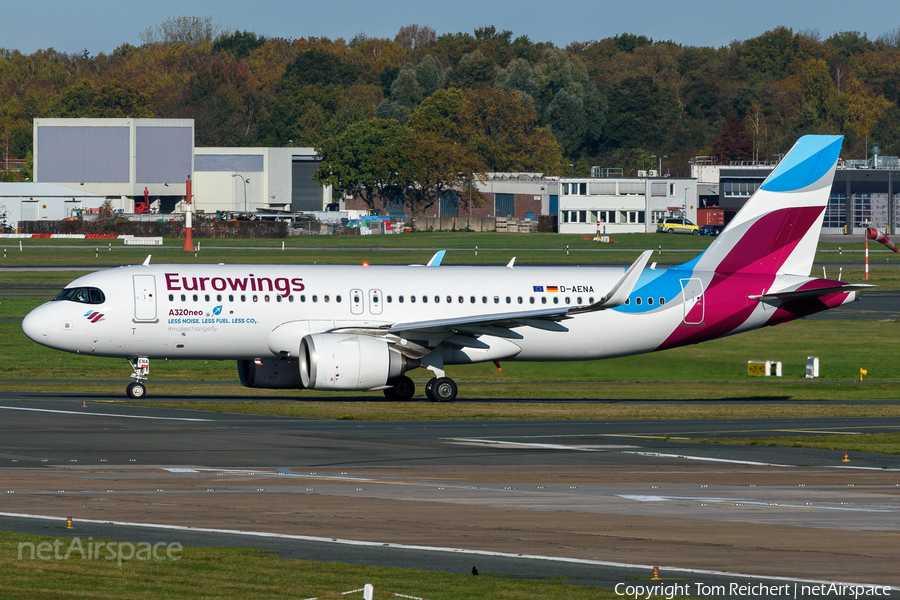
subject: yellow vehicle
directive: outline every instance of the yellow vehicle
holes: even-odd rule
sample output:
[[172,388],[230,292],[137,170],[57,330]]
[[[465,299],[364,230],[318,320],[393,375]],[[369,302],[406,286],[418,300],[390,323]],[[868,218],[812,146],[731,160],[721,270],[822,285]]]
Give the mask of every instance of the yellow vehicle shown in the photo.
[[666,233],[699,234],[699,227],[686,218],[676,217],[669,217],[658,221],[656,229],[657,233]]

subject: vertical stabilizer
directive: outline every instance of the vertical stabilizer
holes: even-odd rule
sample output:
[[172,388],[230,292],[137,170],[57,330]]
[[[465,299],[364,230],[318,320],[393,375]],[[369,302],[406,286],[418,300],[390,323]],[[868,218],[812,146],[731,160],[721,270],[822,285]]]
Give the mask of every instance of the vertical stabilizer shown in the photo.
[[694,269],[714,271],[721,274],[744,273],[784,274],[809,276],[811,271],[826,206],[830,195],[834,172],[841,149],[842,136],[809,135],[801,138],[696,263]]

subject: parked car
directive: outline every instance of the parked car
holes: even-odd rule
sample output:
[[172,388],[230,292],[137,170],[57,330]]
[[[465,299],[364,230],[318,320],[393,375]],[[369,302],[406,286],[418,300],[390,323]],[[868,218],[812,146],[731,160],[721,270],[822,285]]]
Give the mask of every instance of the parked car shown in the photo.
[[715,225],[707,224],[699,228],[699,234],[709,236],[718,236],[724,228],[724,225]]
[[687,219],[679,217],[669,217],[658,221],[656,231],[659,233],[670,233],[699,234],[699,227]]

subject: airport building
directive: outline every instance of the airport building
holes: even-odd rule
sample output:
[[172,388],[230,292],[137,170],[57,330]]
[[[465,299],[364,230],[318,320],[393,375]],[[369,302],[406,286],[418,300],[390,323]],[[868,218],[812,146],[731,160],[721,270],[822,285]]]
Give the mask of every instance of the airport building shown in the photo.
[[54,221],[75,217],[86,211],[95,211],[101,208],[106,199],[104,196],[88,191],[44,183],[25,182],[21,183],[0,182],[0,223],[15,229],[20,221]]
[[[859,160],[840,160],[837,166],[828,205],[825,213],[822,232],[828,234],[863,234],[866,227],[873,227],[887,232],[896,231],[900,224],[900,158],[876,155],[871,158]],[[741,162],[724,165],[715,164],[711,157],[697,157],[691,161],[692,174],[698,178],[700,188],[708,188],[712,191],[706,196],[700,195],[700,203],[709,206],[716,205],[725,211],[725,223],[729,222],[777,165],[777,162]]]
[[682,216],[697,223],[697,180],[689,178],[659,177],[656,171],[640,172],[638,177],[623,177],[619,169],[595,169],[590,178],[560,178],[558,232],[573,234],[606,234],[655,232],[657,221],[668,216]]

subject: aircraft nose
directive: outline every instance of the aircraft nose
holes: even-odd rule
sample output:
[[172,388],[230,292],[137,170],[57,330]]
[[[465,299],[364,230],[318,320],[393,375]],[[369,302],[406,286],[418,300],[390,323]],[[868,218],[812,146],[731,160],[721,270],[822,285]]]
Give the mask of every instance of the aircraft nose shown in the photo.
[[23,320],[22,325],[22,329],[26,336],[37,343],[46,344],[48,333],[48,321],[46,311],[43,307],[38,307],[30,312]]

